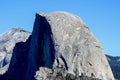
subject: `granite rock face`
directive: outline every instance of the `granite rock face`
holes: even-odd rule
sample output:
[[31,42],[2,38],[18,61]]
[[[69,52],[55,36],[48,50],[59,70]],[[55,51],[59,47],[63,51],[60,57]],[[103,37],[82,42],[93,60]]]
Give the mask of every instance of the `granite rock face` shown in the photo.
[[[5,33],[1,35],[0,36],[0,68],[2,68],[3,69],[6,69],[6,67],[5,68],[3,67],[5,66],[7,65],[7,67],[9,62],[10,62],[13,51],[13,49],[16,43],[19,42],[25,42],[28,38],[30,34],[30,33],[20,28],[14,28]],[[2,70],[0,69],[1,71],[2,73]]]
[[13,52],[10,64],[9,65],[8,71],[2,76],[0,78],[2,78],[4,80],[35,80],[34,74],[35,75],[37,70],[39,70],[39,67],[43,66],[48,68],[52,68],[53,62],[54,64],[55,57],[54,40],[53,42],[52,34],[51,30],[50,25],[47,21],[46,18],[37,14],[36,15],[36,20],[35,18],[34,28],[32,33],[26,41],[27,42],[20,42],[16,44],[14,50],[13,48]]
[[104,80],[114,80],[114,78],[107,60],[105,56],[102,48],[98,41],[97,41],[93,35],[90,31],[88,27],[84,24],[80,18],[71,14],[64,12],[54,12],[56,13],[47,14],[43,14],[39,13],[39,15],[41,15],[45,16],[51,27],[54,41],[55,49],[55,60],[53,66],[53,68],[57,66],[65,66],[65,68],[67,72],[68,73],[75,74],[73,75],[79,74],[79,75],[83,74],[86,76],[93,76],[96,78]]
[[28,63],[27,72],[25,78],[27,80],[34,80],[33,74],[34,76],[35,74],[35,73],[39,68],[39,67],[43,66],[48,68],[52,68],[53,63],[55,59],[55,52],[54,45],[53,36],[50,25],[47,21],[46,18],[37,14],[36,13],[36,18],[35,20],[34,27],[31,37],[30,48],[28,56]]
[[[88,27],[84,24],[80,18],[74,15],[64,12],[56,12],[48,14],[41,13],[37,13],[32,34],[29,37],[26,42],[20,42],[16,44],[14,49],[13,52],[12,58],[8,70],[4,75],[0,77],[3,80],[36,80],[34,79],[40,80],[42,74],[42,79],[46,78],[48,76],[53,79],[56,78],[53,76],[57,76],[58,73],[62,73],[62,77],[67,76],[64,78],[69,78],[73,80],[76,79],[75,77],[86,76],[85,78],[89,80],[93,78],[97,80],[97,79],[106,80],[114,80],[114,78],[107,60],[104,54],[103,50],[98,42],[90,31]],[[56,80],[61,79],[61,76],[58,76]]]
[[85,74],[79,75],[74,75],[70,73],[66,73],[65,68],[64,67],[60,67],[54,68],[54,71],[51,69],[44,67],[40,67],[39,71],[36,72],[35,78],[38,80],[102,80],[97,78],[96,78],[93,76],[89,77],[84,75]]

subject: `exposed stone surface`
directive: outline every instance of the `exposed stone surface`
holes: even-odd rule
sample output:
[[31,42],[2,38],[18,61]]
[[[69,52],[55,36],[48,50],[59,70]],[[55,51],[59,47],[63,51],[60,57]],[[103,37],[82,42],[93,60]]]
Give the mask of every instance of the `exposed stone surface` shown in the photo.
[[[31,36],[29,36],[28,40],[25,42],[20,42],[15,45],[15,48],[14,48],[12,57],[8,71],[0,78],[4,78],[4,80],[31,80],[35,80],[34,76],[37,70],[39,70],[39,67],[42,66],[50,68],[52,68],[52,64],[53,64],[55,58],[55,54],[54,45],[51,35],[52,35],[51,29],[49,24],[45,18],[46,17],[43,17],[37,14],[36,17],[35,23],[34,24],[34,28]],[[6,79],[6,75],[8,78]]]
[[89,77],[82,74],[81,76],[77,75],[75,75],[68,73],[65,72],[65,68],[63,67],[58,67],[53,69],[49,69],[44,67],[40,67],[39,71],[36,72],[35,78],[38,80],[102,80],[100,79],[94,78],[94,76]]
[[42,14],[44,16],[45,16],[51,27],[53,35],[55,46],[56,53],[56,57],[55,62],[53,66],[56,67],[54,66],[64,65],[67,70],[67,72],[75,75],[76,74],[80,74],[78,75],[85,74],[86,76],[90,76],[92,75],[97,78],[104,80],[114,80],[113,75],[110,68],[107,60],[104,54],[103,49],[102,49],[100,44],[99,43],[95,38],[88,28],[82,21],[80,18],[71,14],[63,12],[54,12],[56,13],[46,14]]
[[9,64],[8,62],[8,64],[1,68],[0,69],[0,75],[6,74],[4,73],[8,70]]
[[[4,69],[8,69],[6,67],[4,68],[3,67],[9,63],[10,62],[13,50],[14,47],[17,42],[22,42],[20,41],[24,42],[27,40],[25,39],[29,39],[28,38],[30,34],[30,33],[20,28],[14,28],[5,33],[1,35],[0,36],[0,68],[2,68],[2,71],[3,69],[6,70]],[[0,75],[1,73],[2,72],[1,70]]]
[[[57,77],[57,80],[61,79],[66,79],[70,78],[70,80],[72,80],[76,79],[77,75],[83,79],[89,80],[94,79],[110,80],[114,80],[114,78],[107,60],[101,47],[99,43],[92,34],[88,28],[82,21],[79,17],[73,15],[65,12],[53,12],[55,13],[46,14],[40,13],[36,14],[36,17],[32,34],[28,39],[26,42],[21,42],[17,43],[13,51],[13,53],[12,57],[8,71],[4,75],[0,77],[1,79],[2,80],[36,80],[34,79],[41,80],[41,75],[43,79],[49,77],[53,77],[48,79],[53,79]],[[48,74],[53,74],[49,76]]]
[[53,40],[52,35],[52,33],[50,25],[47,21],[46,18],[37,14],[36,13],[36,18],[35,20],[34,27],[31,38],[30,47],[29,53],[28,56],[28,64],[26,76],[26,80],[32,80],[34,79],[33,75],[35,75],[36,70],[38,70],[40,66],[49,67],[47,68],[52,68],[53,63],[55,58],[55,53],[54,44],[52,38]]

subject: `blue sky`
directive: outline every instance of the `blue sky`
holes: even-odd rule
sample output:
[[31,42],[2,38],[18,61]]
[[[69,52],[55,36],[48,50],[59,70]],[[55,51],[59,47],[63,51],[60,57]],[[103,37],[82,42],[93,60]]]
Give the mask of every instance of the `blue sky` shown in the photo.
[[20,27],[26,30],[31,31],[32,31],[36,12],[43,12],[48,13],[56,11],[66,11],[76,15],[80,16],[84,22],[90,29],[95,36],[99,41],[104,49],[105,53],[114,56],[120,56],[120,36],[119,38],[120,32],[120,0],[1,0],[0,5],[0,34],[5,32],[14,27]]

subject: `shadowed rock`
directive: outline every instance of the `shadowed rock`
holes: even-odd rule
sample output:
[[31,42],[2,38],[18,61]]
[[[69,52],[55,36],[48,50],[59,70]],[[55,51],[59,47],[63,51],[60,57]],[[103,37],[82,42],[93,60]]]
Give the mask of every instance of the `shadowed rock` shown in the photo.
[[[52,30],[55,47],[55,60],[53,66],[53,72],[56,67],[60,67],[64,66],[65,68],[65,74],[69,73],[74,75],[78,74],[80,77],[83,73],[86,76],[91,77],[92,75],[92,77],[104,80],[114,80],[114,78],[107,60],[105,56],[102,48],[98,41],[97,41],[93,35],[90,31],[89,29],[82,21],[78,16],[73,15],[66,12],[56,12],[48,14],[39,13],[40,17],[41,15],[45,17],[46,17],[47,20],[51,27],[51,31]],[[41,71],[40,69],[38,74],[42,75]]]
[[30,50],[28,58],[28,64],[27,73],[26,80],[33,80],[35,73],[39,68],[39,67],[43,66],[45,67],[52,68],[53,63],[55,58],[55,51],[54,46],[53,37],[52,33],[51,28],[45,17],[39,16],[41,15],[36,14],[36,18],[33,31],[32,33],[30,46]]
[[20,28],[12,28],[12,29],[1,35],[0,36],[0,74],[2,74],[6,72],[8,67],[9,67],[9,65],[13,51],[13,47],[14,48],[16,43],[21,42],[25,42],[28,38],[30,34],[30,32],[28,32]]
[[39,67],[43,66],[45,67],[52,68],[52,65],[54,61],[55,55],[54,44],[52,38],[52,34],[51,29],[49,23],[48,24],[45,18],[45,17],[40,16],[39,17],[37,13],[36,15],[36,19],[34,24],[34,28],[32,34],[29,38],[24,44],[24,42],[20,42],[16,44],[15,48],[14,48],[12,57],[9,68],[6,74],[13,80],[34,80],[34,77],[35,73],[39,68]]
[[[40,80],[42,74],[42,78],[50,77],[49,74],[53,74],[52,75],[53,78],[47,78],[50,79],[56,78],[53,76],[57,76],[57,80],[63,78],[63,79],[67,77],[74,80],[76,78],[74,77],[79,77],[82,79],[86,79],[90,80],[93,79],[100,80],[98,79],[107,80],[114,80],[114,78],[110,68],[107,60],[104,54],[103,50],[98,42],[90,31],[88,27],[84,24],[80,18],[71,14],[64,12],[53,12],[55,13],[46,14],[40,13],[36,14],[36,17],[32,34],[26,42],[23,42],[17,43],[14,49],[12,57],[9,68],[5,75],[1,77],[4,80],[36,80],[34,79]],[[6,75],[9,79],[5,79]]]

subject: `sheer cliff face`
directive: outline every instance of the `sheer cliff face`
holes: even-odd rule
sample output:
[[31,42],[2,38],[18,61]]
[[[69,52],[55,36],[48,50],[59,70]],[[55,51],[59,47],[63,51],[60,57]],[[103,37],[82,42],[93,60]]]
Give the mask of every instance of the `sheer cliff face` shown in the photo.
[[92,34],[88,28],[82,21],[79,17],[73,15],[65,12],[55,12],[50,14],[46,14],[40,13],[36,14],[36,17],[32,34],[28,39],[26,42],[23,42],[17,43],[13,51],[13,54],[8,71],[6,72],[5,76],[10,76],[8,77],[12,80],[35,80],[34,76],[39,68],[37,80],[38,78],[41,74],[43,78],[47,75],[45,75],[41,72],[44,72],[44,67],[51,69],[55,72],[58,67],[64,67],[64,74],[71,73],[69,74],[78,75],[82,75],[90,77],[92,77],[104,80],[114,80],[114,78],[106,58],[102,49],[99,43]]
[[21,42],[17,43],[13,51],[13,53],[9,68],[5,75],[6,76],[8,76],[10,80],[33,80],[35,79],[34,76],[36,72],[39,68],[39,67],[44,66],[42,67],[52,68],[53,62],[54,64],[55,56],[55,51],[53,38],[52,34],[53,36],[51,29],[50,24],[49,24],[44,16],[39,16],[41,15],[36,14],[36,18],[35,20],[34,27],[33,31],[31,35],[26,42]]
[[100,45],[99,43],[92,34],[88,28],[82,21],[80,18],[71,14],[63,12],[54,12],[56,13],[46,14],[38,14],[45,16],[51,27],[53,35],[55,45],[56,57],[53,67],[54,66],[64,65],[66,68],[68,73],[77,74],[82,75],[80,74],[84,74],[88,76],[94,76],[97,78],[104,80],[110,80],[110,79],[114,80],[113,75],[110,68],[107,60],[104,54],[103,50]]
[[[55,59],[55,51],[54,47],[53,36],[50,25],[47,21],[45,17],[43,16],[39,16],[41,15],[36,14],[36,19],[34,24],[34,28],[32,33],[30,45],[30,51],[28,57],[28,66],[27,71],[26,80],[32,80],[30,79],[34,78],[35,72],[36,71],[40,68],[39,67],[43,66],[45,67],[52,68],[53,63]],[[32,77],[29,76],[31,75]]]

